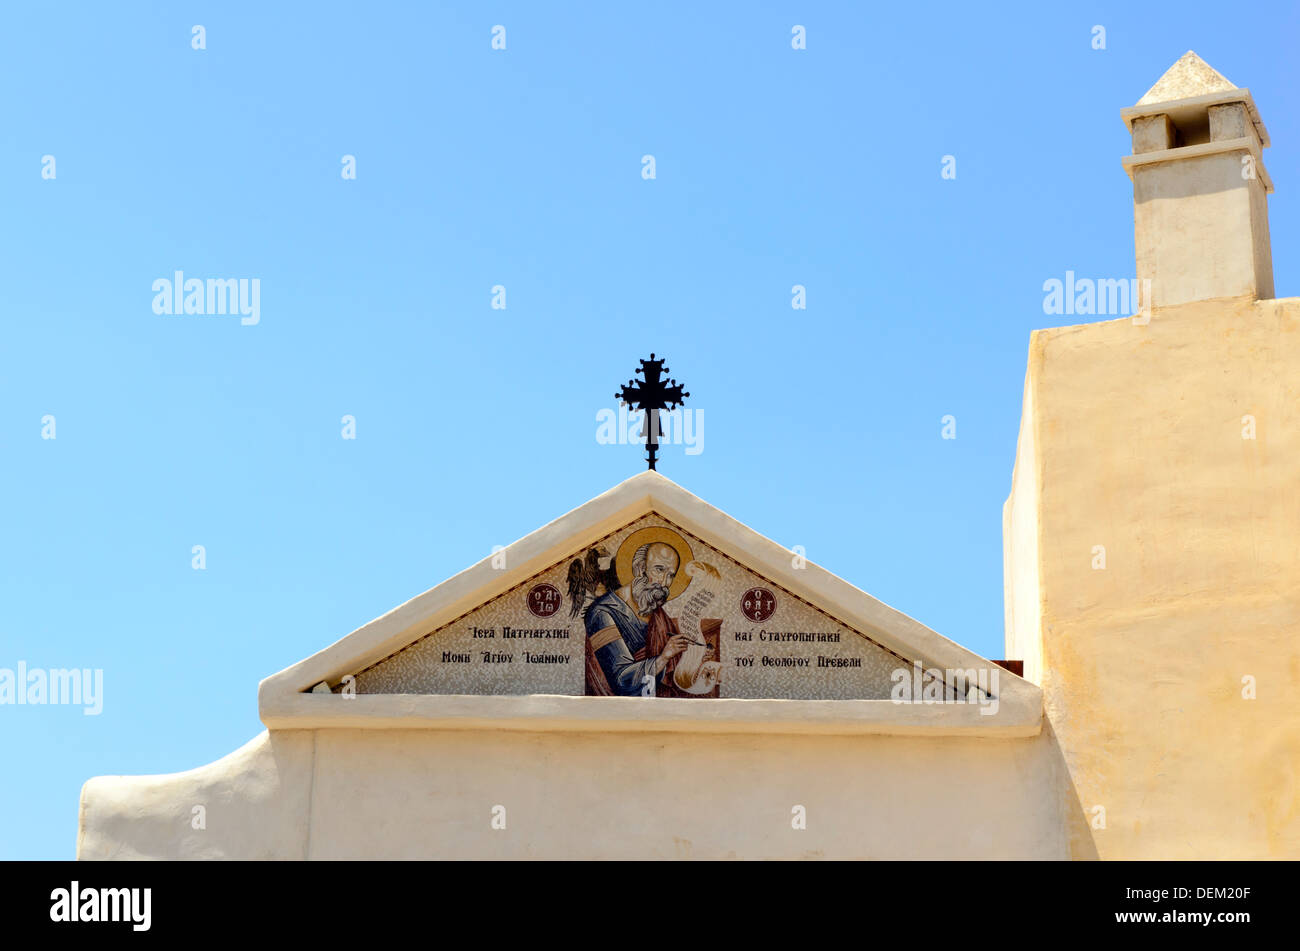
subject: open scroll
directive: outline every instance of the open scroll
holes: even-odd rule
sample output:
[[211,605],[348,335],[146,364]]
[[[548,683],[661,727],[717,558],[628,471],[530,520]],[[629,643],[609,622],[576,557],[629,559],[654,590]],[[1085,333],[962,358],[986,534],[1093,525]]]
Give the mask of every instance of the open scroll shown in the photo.
[[685,567],[692,580],[684,608],[678,619],[680,631],[692,642],[680,656],[673,674],[673,683],[680,690],[694,696],[711,693],[719,685],[721,668],[719,649],[722,619],[704,617],[704,612],[716,601],[720,575],[714,567],[703,562],[693,561]]

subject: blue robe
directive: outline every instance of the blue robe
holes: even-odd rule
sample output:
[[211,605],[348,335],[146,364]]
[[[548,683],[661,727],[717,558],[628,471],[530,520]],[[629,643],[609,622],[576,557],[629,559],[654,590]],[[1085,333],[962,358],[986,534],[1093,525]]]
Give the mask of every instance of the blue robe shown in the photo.
[[[589,638],[607,628],[616,627],[620,635],[597,649],[594,654],[614,695],[627,696],[640,696],[646,684],[644,678],[654,676],[654,667],[657,657],[644,657],[649,627],[615,592],[609,592],[593,601],[585,615],[585,628]],[[644,659],[635,659],[639,651]]]

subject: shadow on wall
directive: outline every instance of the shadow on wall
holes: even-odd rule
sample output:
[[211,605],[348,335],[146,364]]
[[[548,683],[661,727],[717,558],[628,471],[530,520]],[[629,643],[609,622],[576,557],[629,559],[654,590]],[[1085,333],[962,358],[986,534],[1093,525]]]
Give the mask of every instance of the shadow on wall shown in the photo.
[[1069,858],[1080,861],[1092,861],[1100,858],[1092,833],[1091,823],[1081,802],[1053,725],[1048,717],[1043,717],[1043,731],[1050,749],[1051,765],[1056,775],[1056,788],[1060,791],[1062,816]]

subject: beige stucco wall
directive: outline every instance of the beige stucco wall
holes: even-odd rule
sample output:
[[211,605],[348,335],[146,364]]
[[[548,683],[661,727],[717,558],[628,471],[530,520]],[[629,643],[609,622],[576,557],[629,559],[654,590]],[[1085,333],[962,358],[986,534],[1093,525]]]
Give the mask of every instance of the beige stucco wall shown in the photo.
[[1039,560],[1039,522],[1037,517],[1039,494],[1035,426],[1034,390],[1031,377],[1026,383],[1016,462],[1012,478],[1013,489],[1004,507],[1003,518],[1004,555],[1004,605],[1006,638],[1005,657],[1024,661],[1024,678],[1037,685],[1042,683],[1041,651],[1033,640],[1040,628],[1041,614],[1040,586],[1037,571]]
[[[1063,770],[1048,734],[1015,739],[941,737],[560,733],[347,729],[265,732],[233,755],[197,770],[163,777],[100,777],[83,787],[79,858],[801,858],[1062,858],[1067,855],[1063,818],[1049,807]],[[190,828],[194,804],[207,804],[205,831]],[[794,804],[807,809],[807,830],[790,827]],[[505,806],[506,829],[492,829],[492,809]]]
[[[1106,858],[1300,858],[1300,546],[1300,299],[1213,301],[1157,310],[1145,326],[1128,319],[1034,332],[1031,344],[1025,410],[1014,485],[1006,510],[1008,650],[1026,659],[1026,675],[1043,686],[1046,712],[1062,748],[1078,808],[1067,809],[1068,820],[1104,807],[1104,830],[1071,821],[1071,853]],[[1242,699],[1243,676],[1256,678],[1257,700]],[[1255,419],[1256,439],[1242,439],[1245,415]],[[1096,545],[1105,546],[1106,568],[1093,569]]]

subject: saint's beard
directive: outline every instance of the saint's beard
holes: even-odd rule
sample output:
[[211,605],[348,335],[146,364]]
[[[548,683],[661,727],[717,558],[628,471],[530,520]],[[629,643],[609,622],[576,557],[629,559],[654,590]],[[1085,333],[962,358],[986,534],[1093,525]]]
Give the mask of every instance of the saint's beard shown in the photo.
[[669,590],[665,586],[653,583],[643,575],[634,579],[631,588],[633,599],[639,612],[644,616],[652,613],[663,605],[668,599]]

